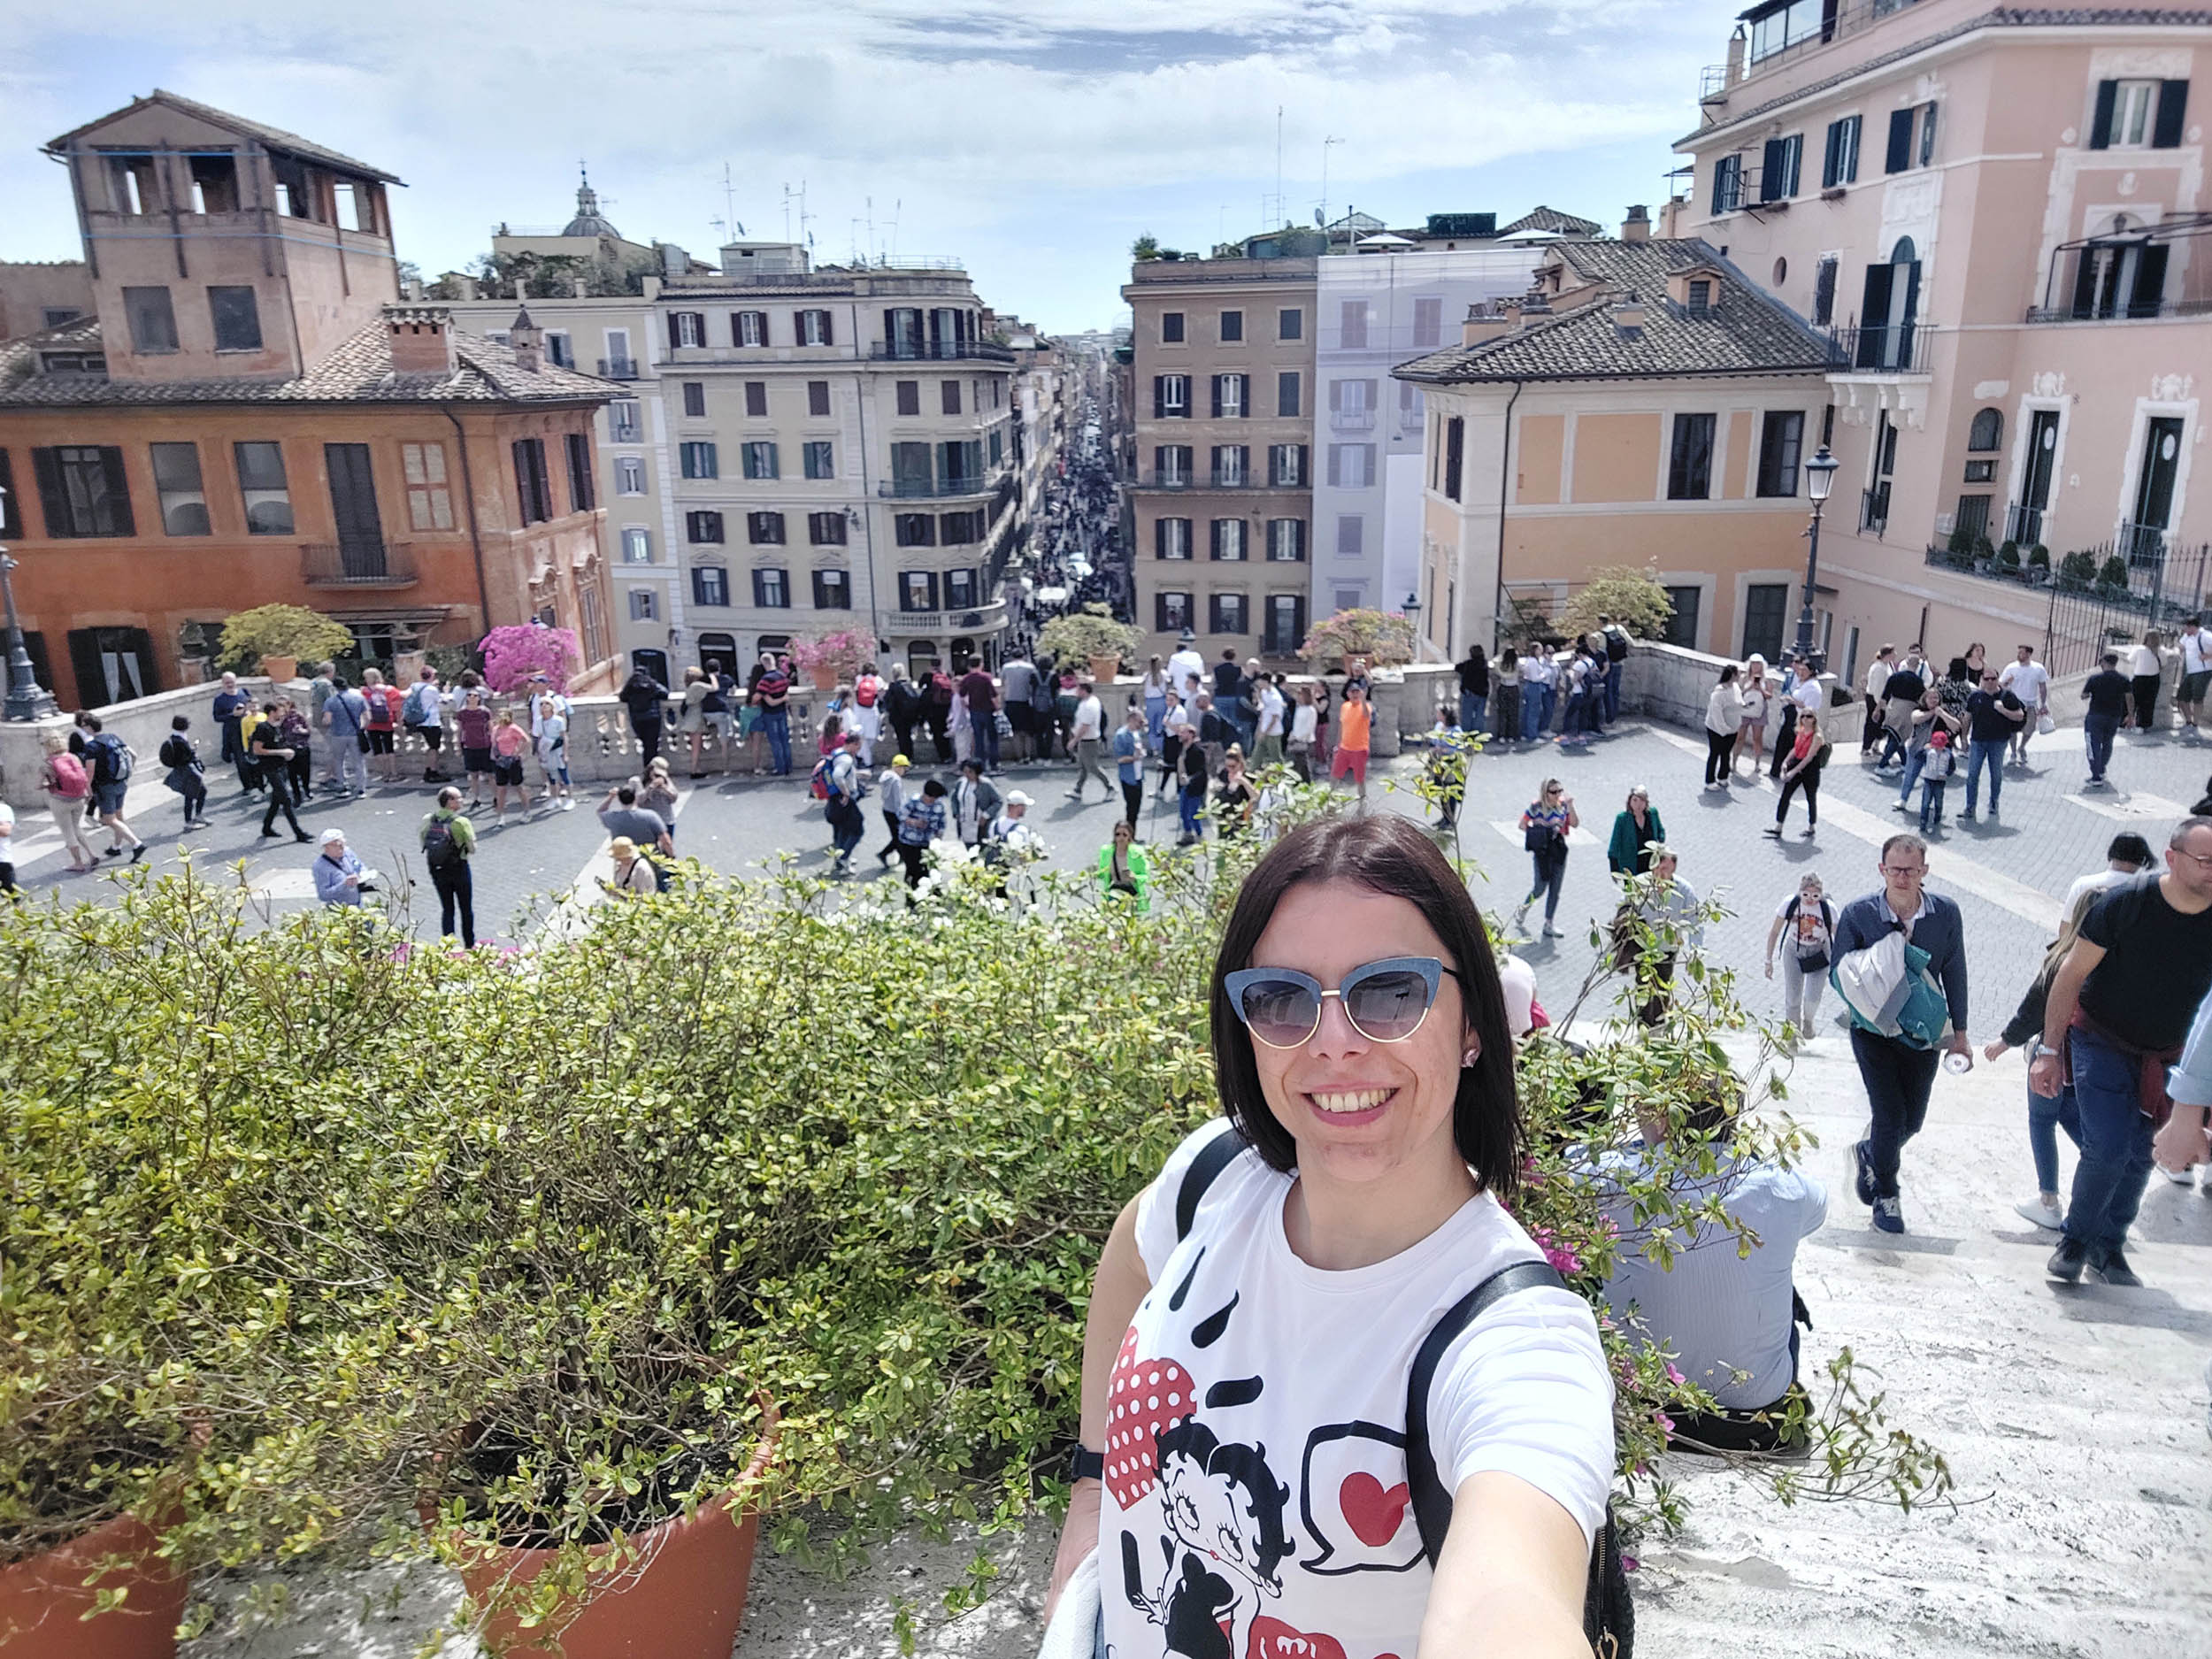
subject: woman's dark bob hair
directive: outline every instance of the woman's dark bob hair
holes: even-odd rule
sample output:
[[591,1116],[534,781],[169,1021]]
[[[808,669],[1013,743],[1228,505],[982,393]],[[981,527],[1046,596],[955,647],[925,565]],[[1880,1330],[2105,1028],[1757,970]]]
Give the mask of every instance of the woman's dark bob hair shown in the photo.
[[1453,1118],[1455,1144],[1481,1187],[1509,1201],[1518,1189],[1525,1131],[1516,1090],[1512,1041],[1497,970],[1479,912],[1463,882],[1427,833],[1407,817],[1386,814],[1321,819],[1293,831],[1266,853],[1244,880],[1214,966],[1210,994],[1211,1044],[1225,1110],[1240,1134],[1277,1171],[1289,1171],[1296,1164],[1295,1143],[1265,1103],[1248,1033],[1228,999],[1226,975],[1245,968],[1284,895],[1299,885],[1340,880],[1410,902],[1442,942],[1447,966],[1455,969],[1470,1033],[1479,1040],[1480,1052],[1474,1065],[1461,1069]]

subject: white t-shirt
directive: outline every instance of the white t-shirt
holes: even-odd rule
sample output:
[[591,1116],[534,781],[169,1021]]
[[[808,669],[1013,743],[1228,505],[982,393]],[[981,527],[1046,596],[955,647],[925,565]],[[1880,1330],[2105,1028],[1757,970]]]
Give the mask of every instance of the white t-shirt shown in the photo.
[[2183,633],[2176,641],[2182,654],[2184,674],[2199,673],[2212,670],[2212,641],[2200,627],[2196,633]]
[[1318,710],[1314,704],[1301,703],[1293,712],[1290,740],[1293,744],[1311,744],[1315,739],[1318,723]]
[[1194,649],[1177,651],[1171,656],[1167,667],[1169,676],[1185,699],[1194,698],[1206,674],[1203,657]]
[[[1793,924],[1786,927],[1777,943],[1777,955],[1786,963],[1800,960],[1802,955],[1811,950],[1828,955],[1832,939],[1833,901],[1803,899],[1801,895],[1793,893],[1777,906],[1776,918]],[[1797,907],[1794,918],[1791,915],[1793,906]]]
[[2131,649],[2129,657],[2129,674],[2138,678],[2158,676],[2162,671],[2162,665],[2158,649],[2145,644],[2139,643]]
[[1256,731],[1259,735],[1280,735],[1283,731],[1283,723],[1286,711],[1286,702],[1280,691],[1270,682],[1262,691],[1259,703],[1259,713]]
[[[1389,1260],[1343,1272],[1314,1269],[1290,1250],[1281,1215],[1292,1179],[1245,1152],[1208,1188],[1187,1240],[1175,1240],[1176,1196],[1192,1158],[1227,1125],[1216,1122],[1188,1137],[1139,1201],[1135,1238],[1152,1284],[1121,1344],[1110,1386],[1100,1552],[1107,1649],[1117,1655],[1330,1654],[1361,1659],[1413,1655],[1432,1580],[1409,1498],[1403,1443],[1407,1374],[1423,1338],[1455,1301],[1499,1268],[1540,1253],[1493,1196],[1472,1198],[1428,1238]],[[1537,1287],[1506,1295],[1447,1350],[1431,1396],[1431,1440],[1441,1479],[1452,1491],[1478,1471],[1510,1472],[1554,1498],[1590,1537],[1601,1523],[1613,1474],[1612,1387],[1589,1306],[1566,1290]]]
[[1097,740],[1102,734],[1103,710],[1099,699],[1094,695],[1084,698],[1078,704],[1073,721],[1073,734],[1077,741]]
[[1864,681],[1864,687],[1868,695],[1878,703],[1882,700],[1883,693],[1893,670],[1891,665],[1878,658],[1868,667]]
[[2032,660],[2024,664],[2016,660],[2000,672],[2000,688],[2012,691],[2025,708],[2035,710],[2043,707],[2047,700],[2048,672],[2041,664]]

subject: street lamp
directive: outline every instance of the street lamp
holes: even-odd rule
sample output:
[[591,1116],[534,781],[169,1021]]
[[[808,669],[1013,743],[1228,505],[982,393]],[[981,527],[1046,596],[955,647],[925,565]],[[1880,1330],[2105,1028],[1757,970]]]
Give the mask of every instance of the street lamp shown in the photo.
[[1807,660],[1816,675],[1825,668],[1824,655],[1814,649],[1814,609],[1817,567],[1818,539],[1823,511],[1839,465],[1824,443],[1805,465],[1807,493],[1813,507],[1808,531],[1809,554],[1793,654]]
[[1422,607],[1417,592],[1409,592],[1402,606],[1402,611],[1412,627],[1413,636],[1413,659],[1417,663],[1421,657],[1421,639],[1418,618]]
[[[26,722],[52,716],[58,711],[55,698],[38,685],[18,617],[11,578],[18,562],[0,545],[0,599],[4,601],[7,681],[4,716],[8,722]],[[0,487],[0,518],[4,518],[5,487]]]

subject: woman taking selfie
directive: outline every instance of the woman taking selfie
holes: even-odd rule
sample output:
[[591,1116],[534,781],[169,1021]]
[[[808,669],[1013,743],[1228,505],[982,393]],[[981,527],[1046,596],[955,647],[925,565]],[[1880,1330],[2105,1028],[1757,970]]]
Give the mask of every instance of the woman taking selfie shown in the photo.
[[[1463,882],[1415,822],[1385,814],[1306,825],[1272,848],[1243,884],[1211,977],[1212,1050],[1226,1118],[1193,1133],[1118,1217],[1102,1254],[1087,1325],[1078,1477],[1054,1574],[1053,1601],[1095,1547],[1102,1650],[1122,1657],[1223,1653],[1484,1654],[1586,1658],[1585,1586],[1614,1470],[1610,1384],[1590,1309],[1560,1283],[1505,1206],[1517,1189],[1524,1144],[1504,1001],[1480,919]],[[1504,1269],[1468,1324],[1438,1330],[1457,1304]],[[1421,1448],[1408,1455],[1409,1401],[1418,1402]],[[1425,1390],[1408,1386],[1418,1359],[1433,1363]]]

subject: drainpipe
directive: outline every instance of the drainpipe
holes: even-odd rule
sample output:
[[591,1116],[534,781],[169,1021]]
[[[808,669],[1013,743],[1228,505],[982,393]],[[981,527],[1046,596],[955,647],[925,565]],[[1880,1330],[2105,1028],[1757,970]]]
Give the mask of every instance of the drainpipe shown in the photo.
[[1494,637],[1492,648],[1494,654],[1500,647],[1504,619],[1503,564],[1505,548],[1505,518],[1510,468],[1511,421],[1514,407],[1524,388],[1524,382],[1517,380],[1505,411],[1502,445],[1500,507],[1500,524],[1497,535],[1495,582],[1494,595]]
[[449,404],[442,403],[439,407],[451,424],[456,433],[462,470],[468,524],[483,627],[487,634],[494,625],[491,616],[480,532],[474,498],[472,468],[465,431]]

